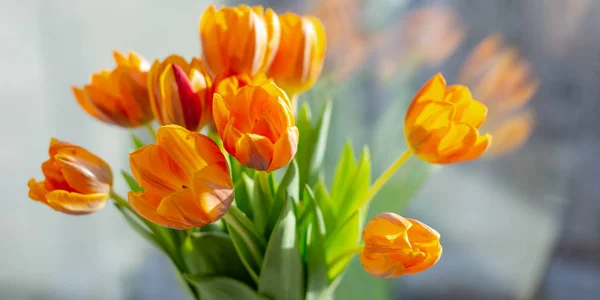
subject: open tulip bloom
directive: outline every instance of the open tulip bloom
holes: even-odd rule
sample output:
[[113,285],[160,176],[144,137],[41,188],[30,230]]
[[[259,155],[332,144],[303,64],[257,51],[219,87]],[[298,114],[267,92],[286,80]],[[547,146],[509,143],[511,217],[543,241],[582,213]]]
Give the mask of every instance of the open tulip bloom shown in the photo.
[[[99,157],[80,146],[52,139],[49,149],[49,159],[41,165],[44,180],[29,180],[29,197],[57,211],[72,215],[90,214],[101,210],[110,199],[133,229],[168,256],[172,262],[184,290],[191,299],[330,299],[351,259],[358,256],[365,271],[377,278],[388,278],[425,271],[435,265],[442,255],[439,233],[424,223],[389,212],[382,212],[371,220],[365,220],[363,213],[378,191],[411,156],[433,164],[447,164],[472,160],[482,155],[491,144],[491,135],[478,132],[487,114],[486,106],[473,98],[467,86],[448,85],[441,74],[434,75],[415,96],[406,113],[404,128],[407,150],[396,149],[399,158],[371,182],[371,163],[367,147],[357,159],[349,145],[342,150],[333,179],[324,180],[323,167],[332,104],[324,101],[322,110],[313,117],[307,102],[297,111],[294,103],[297,96],[313,86],[322,69],[326,46],[325,30],[318,18],[287,13],[278,15],[272,10],[241,5],[217,9],[211,6],[200,16],[199,31],[202,47],[199,57],[187,60],[175,54],[151,64],[133,52],[128,57],[115,51],[116,69],[93,74],[91,82],[82,88],[73,88],[76,100],[86,113],[103,122],[125,128],[145,126],[153,133],[147,144],[133,134],[135,149],[129,154],[130,170],[121,172],[130,189],[127,193],[114,191],[112,169]],[[161,125],[157,131],[151,124],[152,119]]]

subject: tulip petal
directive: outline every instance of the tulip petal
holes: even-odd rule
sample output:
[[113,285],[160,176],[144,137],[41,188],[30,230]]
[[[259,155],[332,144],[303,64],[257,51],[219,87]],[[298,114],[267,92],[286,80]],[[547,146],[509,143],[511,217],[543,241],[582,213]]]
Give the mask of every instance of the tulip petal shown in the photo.
[[191,177],[198,170],[203,168],[208,165],[212,165],[216,164],[227,167],[225,158],[217,144],[211,138],[199,133],[189,131],[182,127],[175,125],[167,125],[159,128],[157,132],[157,144],[163,147],[169,154],[186,172]]
[[254,169],[264,171],[268,169],[272,159],[274,150],[274,146],[272,142],[265,137],[253,134],[246,134],[238,141],[235,148],[236,150],[236,158],[241,162],[245,161],[245,165]]
[[212,165],[204,168],[196,173],[194,177],[194,184],[193,188],[199,202],[199,205],[206,214],[211,223],[219,219],[226,213],[233,201],[233,184],[229,172],[221,166],[216,165]]
[[450,129],[447,133],[439,142],[437,151],[439,157],[451,157],[456,153],[460,152],[465,149],[471,148],[478,138],[478,133],[477,129],[468,124],[462,123],[450,123]]
[[30,179],[28,183],[29,191],[28,195],[31,199],[45,203],[47,203],[45,197],[45,195],[49,192],[45,187],[44,181],[37,181],[33,178],[31,179]]
[[161,195],[166,195],[180,189],[184,185],[189,185],[189,180],[185,172],[169,154],[165,148],[158,145],[151,144],[143,147],[130,154],[130,165],[132,172],[138,183],[148,191]]
[[157,207],[161,200],[160,196],[155,195],[144,192],[145,193],[137,192],[128,192],[128,198],[129,202],[134,211],[151,222],[162,226],[171,228],[184,230],[189,229],[195,227],[186,223],[178,222],[168,219],[161,215],[157,211]]
[[269,172],[283,167],[289,163],[294,157],[297,151],[298,144],[299,140],[299,131],[297,127],[293,126],[288,128],[287,130],[274,145],[273,152],[273,158],[267,170]]
[[98,109],[96,107],[91,99],[87,95],[84,89],[76,88],[78,87],[72,87],[73,93],[79,105],[83,108],[85,112],[99,120],[108,123],[118,125],[107,116]]
[[360,260],[362,265],[366,272],[377,278],[394,278],[400,276],[404,273],[404,266],[400,263],[393,260],[387,256],[371,256],[365,251],[360,254]]
[[458,156],[452,157],[452,162],[463,162],[475,159],[482,155],[489,147],[492,141],[492,136],[489,134],[478,137],[477,141],[473,145],[473,146],[469,148],[463,153]]
[[104,207],[109,196],[110,195],[107,193],[83,194],[61,190],[55,190],[46,194],[45,197],[48,205],[54,209],[68,214],[77,215],[89,214],[98,211]]
[[210,223],[208,215],[203,211],[198,202],[197,197],[194,193],[193,189],[191,188],[185,188],[175,192],[162,199],[157,208],[157,213],[172,221],[180,223],[187,224],[192,227],[200,227]]
[[446,82],[444,78],[441,73],[437,73],[426,83],[421,88],[417,93],[415,97],[412,102],[413,105],[421,102],[428,101],[443,101],[446,90]]
[[528,110],[511,117],[503,122],[493,130],[492,134],[494,138],[494,142],[491,146],[488,151],[489,154],[496,155],[510,153],[524,144],[530,136],[533,129],[535,118],[531,111]]
[[88,151],[80,147],[64,147],[58,151],[54,158],[65,180],[74,191],[84,194],[103,193],[109,193],[111,188],[113,178],[111,170],[107,163]]

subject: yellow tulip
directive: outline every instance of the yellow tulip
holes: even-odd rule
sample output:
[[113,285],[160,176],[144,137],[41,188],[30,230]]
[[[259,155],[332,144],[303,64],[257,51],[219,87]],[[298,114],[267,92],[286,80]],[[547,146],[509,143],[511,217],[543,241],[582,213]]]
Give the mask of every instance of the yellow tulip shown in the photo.
[[365,271],[377,278],[392,278],[407,274],[414,274],[428,269],[437,263],[443,252],[440,242],[440,236],[438,232],[420,221],[406,218],[393,213],[381,213],[368,222],[364,230],[362,238],[364,244],[364,248],[360,255],[360,260]]
[[492,138],[490,134],[480,135],[478,129],[486,118],[487,110],[486,106],[472,98],[470,91],[466,86],[456,85],[447,86],[444,77],[440,74],[436,74],[426,83],[416,95],[408,109],[405,119],[404,131],[406,140],[411,152],[421,159],[431,163],[444,164],[461,162],[475,159],[484,153],[490,144]]

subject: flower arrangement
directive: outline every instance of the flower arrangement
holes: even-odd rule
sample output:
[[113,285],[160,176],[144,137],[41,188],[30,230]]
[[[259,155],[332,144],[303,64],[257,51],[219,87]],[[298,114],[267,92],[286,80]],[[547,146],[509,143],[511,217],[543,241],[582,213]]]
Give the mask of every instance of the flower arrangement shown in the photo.
[[[111,199],[131,227],[168,257],[172,262],[182,287],[191,299],[330,299],[352,257],[357,254],[365,271],[375,277],[388,278],[424,271],[436,264],[443,253],[439,233],[422,222],[385,211],[367,222],[365,212],[371,201],[411,155],[431,164],[457,163],[477,159],[491,146],[492,136],[478,132],[487,115],[487,107],[474,99],[466,86],[448,85],[441,74],[434,75],[414,97],[404,118],[404,134],[408,148],[379,176],[371,181],[371,163],[367,146],[357,159],[349,145],[341,151],[333,178],[325,178],[322,169],[332,109],[327,101],[317,115],[307,103],[299,107],[299,96],[315,84],[323,68],[326,49],[325,28],[317,18],[287,13],[278,16],[271,8],[240,6],[207,9],[200,18],[199,33],[202,46],[201,58],[186,59],[175,54],[151,64],[134,52],[127,56],[115,51],[116,68],[93,74],[89,85],[72,88],[75,98],[84,111],[102,122],[126,128],[149,127],[154,140],[147,145],[134,135],[135,150],[129,154],[130,170],[120,172],[130,188],[126,198],[113,189],[113,172],[105,161],[82,147],[55,139],[51,140],[48,160],[42,164],[43,181],[29,180],[29,197],[63,213],[79,216],[97,212]],[[152,125],[154,120],[161,125],[156,131]]]

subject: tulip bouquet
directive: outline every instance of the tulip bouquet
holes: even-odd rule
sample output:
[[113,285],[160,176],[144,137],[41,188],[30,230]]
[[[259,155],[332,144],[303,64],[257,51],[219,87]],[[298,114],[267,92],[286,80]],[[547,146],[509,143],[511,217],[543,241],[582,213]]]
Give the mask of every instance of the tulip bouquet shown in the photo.
[[[298,106],[298,96],[313,86],[322,70],[326,45],[325,30],[317,18],[286,13],[278,16],[273,10],[242,5],[217,9],[211,6],[201,16],[199,24],[202,57],[189,61],[177,55],[172,55],[151,65],[134,52],[126,56],[115,51],[116,68],[92,75],[91,84],[73,90],[77,102],[86,112],[100,121],[127,128],[149,127],[153,140],[146,145],[133,134],[135,150],[129,154],[130,170],[120,172],[130,188],[126,198],[113,189],[113,173],[105,161],[80,146],[52,139],[49,150],[49,159],[42,164],[43,181],[29,180],[29,197],[65,214],[82,215],[99,211],[111,199],[131,227],[171,259],[182,287],[191,299],[330,299],[353,255],[358,254],[364,270],[375,277],[388,278],[420,272],[433,266],[441,257],[440,235],[424,223],[386,211],[365,223],[366,211],[371,200],[396,171],[413,155],[424,161],[436,164],[456,163],[474,159],[483,154],[491,143],[491,135],[480,135],[478,129],[486,117],[487,107],[473,99],[466,86],[447,85],[441,73],[430,79],[414,97],[404,120],[404,132],[408,147],[387,169],[372,182],[369,150],[365,147],[357,159],[350,144],[341,151],[333,178],[325,178],[322,169],[332,111],[327,101],[316,112],[306,103]],[[156,131],[152,125],[154,119],[161,125]]]

